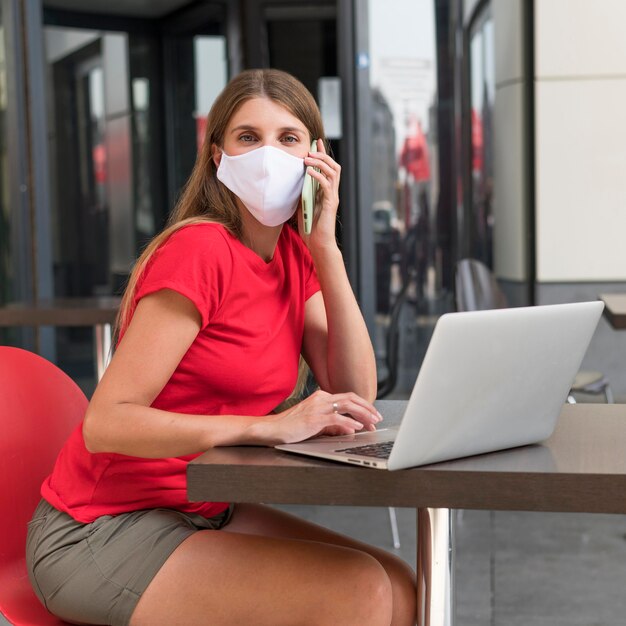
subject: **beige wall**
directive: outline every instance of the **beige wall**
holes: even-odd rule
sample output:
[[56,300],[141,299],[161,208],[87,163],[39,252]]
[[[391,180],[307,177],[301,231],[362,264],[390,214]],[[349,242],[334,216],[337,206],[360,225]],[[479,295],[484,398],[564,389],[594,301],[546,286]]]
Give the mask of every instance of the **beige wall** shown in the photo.
[[540,0],[535,3],[536,143],[536,194],[537,282],[626,281],[626,38],[623,32],[626,19],[626,2],[619,0]]

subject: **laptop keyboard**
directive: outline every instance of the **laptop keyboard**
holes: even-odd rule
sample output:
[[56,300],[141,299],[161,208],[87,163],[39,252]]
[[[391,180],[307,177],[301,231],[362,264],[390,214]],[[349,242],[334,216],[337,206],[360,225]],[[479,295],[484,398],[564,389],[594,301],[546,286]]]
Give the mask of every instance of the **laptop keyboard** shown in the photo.
[[354,455],[356,454],[364,456],[373,457],[384,459],[388,458],[394,443],[392,440],[378,443],[336,450],[335,452],[344,453]]

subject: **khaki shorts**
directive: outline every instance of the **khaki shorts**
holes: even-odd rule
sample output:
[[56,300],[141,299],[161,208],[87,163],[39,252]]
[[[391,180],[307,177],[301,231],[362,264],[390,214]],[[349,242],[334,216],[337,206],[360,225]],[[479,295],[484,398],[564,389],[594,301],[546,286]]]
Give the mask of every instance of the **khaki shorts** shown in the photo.
[[119,626],[127,626],[139,598],[155,575],[178,545],[193,533],[203,529],[217,530],[226,525],[232,513],[232,507],[212,518],[165,509],[141,510],[114,516],[103,516],[86,525],[51,506],[47,501],[41,500],[28,526],[26,557],[29,576],[36,594],[48,610],[63,620],[74,623]]

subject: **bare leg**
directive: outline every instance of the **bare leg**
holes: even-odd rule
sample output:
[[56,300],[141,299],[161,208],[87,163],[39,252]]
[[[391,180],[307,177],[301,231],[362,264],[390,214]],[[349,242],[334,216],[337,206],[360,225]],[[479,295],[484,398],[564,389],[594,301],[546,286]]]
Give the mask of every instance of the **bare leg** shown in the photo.
[[[192,626],[204,624],[236,625],[248,623],[258,625],[366,625],[413,624],[415,617],[415,591],[413,586],[413,621],[395,621],[398,580],[392,582],[403,570],[394,563],[395,556],[387,555],[391,561],[384,564],[368,550],[380,556],[386,553],[359,543],[288,515],[259,505],[238,505],[232,521],[223,531],[199,531],[182,543],[159,571],[138,603],[131,621],[131,626]],[[412,573],[405,568],[403,574],[410,580]]]
[[317,626],[356,625],[388,626],[391,621],[391,584],[385,571],[374,558],[355,550],[305,541],[280,539],[221,531],[199,531],[183,542],[172,554],[144,592],[131,618],[131,626],[198,626],[202,625],[239,626],[246,623],[261,626]]
[[407,563],[396,556],[376,547],[363,543],[279,510],[267,506],[250,504],[237,504],[231,523],[223,529],[228,532],[246,533],[278,538],[285,538],[321,542],[327,544],[346,547],[371,555],[384,567],[391,582],[392,588],[393,613],[392,626],[406,626],[416,624],[416,605],[417,595],[415,574]]

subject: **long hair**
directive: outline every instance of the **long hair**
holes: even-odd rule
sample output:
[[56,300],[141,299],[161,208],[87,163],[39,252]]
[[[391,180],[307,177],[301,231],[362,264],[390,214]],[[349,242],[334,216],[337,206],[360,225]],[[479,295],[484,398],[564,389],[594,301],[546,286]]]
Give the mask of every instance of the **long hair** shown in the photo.
[[[286,72],[272,69],[245,70],[232,79],[216,99],[208,115],[203,144],[199,152],[192,172],[164,229],[153,238],[140,255],[131,272],[122,299],[115,327],[115,344],[122,330],[126,328],[130,320],[133,298],[138,282],[153,254],[172,234],[181,228],[195,223],[208,222],[222,224],[235,238],[242,239],[242,222],[234,194],[216,178],[217,169],[212,157],[212,145],[223,147],[225,130],[232,116],[242,104],[253,98],[265,97],[281,105],[302,122],[309,133],[310,141],[315,138],[325,138],[320,111],[312,95],[301,82]],[[297,384],[289,399],[300,396],[306,383],[309,369],[301,356]]]

